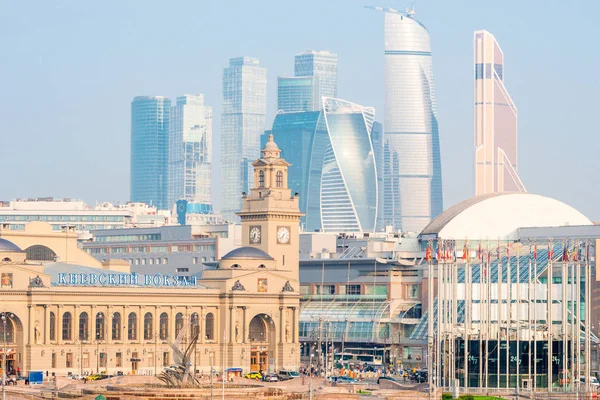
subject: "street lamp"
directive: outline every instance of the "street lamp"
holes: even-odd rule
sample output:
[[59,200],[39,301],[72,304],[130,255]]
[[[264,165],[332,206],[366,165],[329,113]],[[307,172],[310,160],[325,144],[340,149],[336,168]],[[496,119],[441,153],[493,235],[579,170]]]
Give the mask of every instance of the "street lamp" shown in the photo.
[[2,400],[6,399],[5,385],[7,384],[6,379],[6,372],[7,362],[6,357],[7,349],[6,344],[7,346],[6,334],[7,326],[7,322],[10,322],[9,319],[14,317],[14,314],[10,313],[3,312],[0,317],[3,325],[3,353],[2,376]]
[[310,357],[309,377],[309,400],[312,400],[312,365],[313,361],[314,353],[311,352]]

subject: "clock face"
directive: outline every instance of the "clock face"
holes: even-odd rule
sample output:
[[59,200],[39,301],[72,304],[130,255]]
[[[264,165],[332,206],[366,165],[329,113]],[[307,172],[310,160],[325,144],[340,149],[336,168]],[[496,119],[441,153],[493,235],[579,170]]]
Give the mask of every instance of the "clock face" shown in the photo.
[[279,227],[277,231],[277,237],[278,243],[285,244],[289,243],[290,239],[290,232],[289,227]]
[[254,226],[250,227],[250,243],[253,244],[260,244],[261,242],[261,227],[259,226]]

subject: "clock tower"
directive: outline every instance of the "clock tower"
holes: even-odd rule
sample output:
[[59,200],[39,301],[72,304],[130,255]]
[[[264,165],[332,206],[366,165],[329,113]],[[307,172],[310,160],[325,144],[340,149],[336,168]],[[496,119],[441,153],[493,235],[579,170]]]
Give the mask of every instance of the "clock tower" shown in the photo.
[[242,209],[238,214],[242,222],[242,246],[258,247],[276,260],[276,269],[294,281],[298,281],[299,267],[299,224],[302,214],[299,210],[299,198],[297,193],[293,194],[287,186],[289,163],[280,157],[281,151],[273,140],[273,135],[269,135],[269,139],[261,153],[262,157],[254,162],[254,188],[250,189],[250,194],[243,194]]

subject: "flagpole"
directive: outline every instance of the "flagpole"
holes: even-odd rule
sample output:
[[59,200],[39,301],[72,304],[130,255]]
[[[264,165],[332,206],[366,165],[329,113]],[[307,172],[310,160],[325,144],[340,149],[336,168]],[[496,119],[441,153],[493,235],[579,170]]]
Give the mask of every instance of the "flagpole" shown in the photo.
[[[567,356],[568,352],[567,348],[568,344],[568,307],[567,303],[568,289],[568,242],[564,240],[563,247],[563,251],[561,269],[562,295],[561,299],[562,303],[562,313],[563,317],[562,330],[563,337],[562,360],[562,369],[563,391],[566,391],[567,385],[568,361]],[[559,370],[559,381],[561,377]]]
[[[590,329],[591,325],[591,284],[590,249],[591,246],[588,238],[586,245],[586,259],[584,271],[585,271],[585,311],[586,315],[585,320],[585,355],[586,359],[585,366],[585,376],[588,377],[591,375],[591,333]],[[585,392],[587,396],[590,392],[590,383],[589,378],[585,380]]]
[[528,336],[529,340],[528,347],[528,388],[530,392],[532,389],[532,374],[531,376],[532,368],[532,347],[533,341],[531,340],[532,336],[532,326],[533,328],[532,319],[532,301],[533,297],[532,288],[532,248],[530,243],[529,245],[528,270],[529,277],[528,282],[528,323],[527,327],[529,335]]
[[[479,311],[478,338],[479,352],[478,361],[479,367],[478,386],[481,387],[483,382],[482,381],[482,367],[483,363],[482,356],[482,340],[483,308],[483,279],[485,271],[484,259],[482,255],[480,260],[479,277],[479,286],[477,295],[479,302]],[[480,249],[481,247],[481,241],[480,243]]]
[[[436,345],[436,387],[442,387],[441,376],[442,378],[442,359],[441,347],[442,317],[442,281],[443,277],[442,275],[444,260],[438,260],[437,288],[437,300],[438,310],[436,318],[437,318]],[[444,252],[446,251],[443,240],[438,241],[438,246],[442,246]]]
[[433,265],[432,260],[433,240],[428,241],[428,250],[426,253],[426,257],[428,261],[428,306],[430,313],[428,320],[428,339],[427,362],[428,375],[429,397],[431,400],[433,388],[433,338],[433,320],[434,316],[433,311],[434,311],[433,300]]
[[502,316],[502,297],[503,277],[502,258],[500,254],[500,240],[498,239],[497,265],[498,271],[497,288],[496,292],[497,302],[497,322],[498,328],[496,334],[496,344],[497,342],[496,351],[497,355],[496,356],[497,363],[496,384],[497,389],[501,388],[500,387],[500,356],[501,338]]
[[[552,364],[553,362],[552,335],[553,337],[552,330],[553,315],[552,310],[552,291],[553,269],[553,264],[552,255],[551,253],[548,260],[547,273],[548,278],[547,281],[546,306],[547,310],[547,322],[548,341],[548,352],[547,373],[548,377],[547,382],[548,393],[552,392],[553,377]],[[550,248],[552,248],[552,241],[550,238]]]
[[534,394],[533,393],[534,399],[537,388],[537,326],[538,316],[537,312],[538,308],[537,301],[537,243],[535,243],[534,252],[534,264],[533,285],[534,305],[533,309],[534,323],[534,341],[533,345],[534,349],[533,374],[533,384],[532,386]]
[[511,268],[510,264],[511,260],[510,249],[510,243],[511,242],[507,241],[507,288],[506,295],[507,293],[506,302],[506,327],[505,331],[506,347],[506,355],[505,359],[506,365],[506,389],[509,389],[510,357],[510,333],[512,326],[512,307],[511,286],[512,282],[511,275]]
[[520,365],[521,361],[520,346],[520,334],[521,318],[520,311],[521,307],[520,276],[520,242],[516,242],[516,269],[517,267],[516,278],[517,304],[516,311],[516,320],[517,324],[516,329],[516,336],[517,334],[516,343],[517,343],[516,348],[516,392],[518,397],[520,386]]

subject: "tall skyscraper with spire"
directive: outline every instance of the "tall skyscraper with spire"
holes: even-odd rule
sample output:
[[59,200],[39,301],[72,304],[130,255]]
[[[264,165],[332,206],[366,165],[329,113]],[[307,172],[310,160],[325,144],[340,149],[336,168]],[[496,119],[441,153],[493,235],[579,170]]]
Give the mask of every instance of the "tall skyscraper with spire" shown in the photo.
[[260,150],[260,136],[264,132],[266,112],[267,68],[260,67],[258,59],[249,57],[230,58],[229,67],[224,69],[223,82],[223,107],[221,125],[222,210],[224,217],[232,221],[237,219],[236,213],[240,211],[242,203],[240,195],[243,191],[247,193],[254,186],[251,162],[255,160]]
[[408,10],[404,13],[391,8],[369,7],[385,13],[385,51],[384,70],[385,92],[384,145],[384,223],[406,232],[419,232],[435,217],[443,211],[443,204],[440,147],[429,34],[424,25],[414,19],[414,10]]
[[517,109],[504,85],[504,55],[494,36],[485,30],[481,30],[474,33],[474,92],[475,110],[474,114],[475,136],[475,195],[508,191],[526,192],[518,174],[517,155]]

